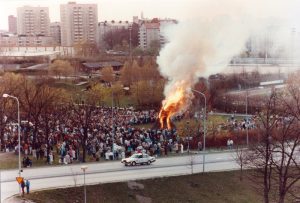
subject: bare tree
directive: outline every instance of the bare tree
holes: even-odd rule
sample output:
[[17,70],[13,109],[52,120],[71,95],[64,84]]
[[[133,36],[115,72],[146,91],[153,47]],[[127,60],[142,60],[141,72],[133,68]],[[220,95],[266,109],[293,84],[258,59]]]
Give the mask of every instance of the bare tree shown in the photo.
[[104,67],[101,71],[101,76],[102,80],[103,80],[107,83],[111,84],[114,80],[114,74],[113,67],[109,66],[108,67]]
[[95,120],[94,119],[95,110],[97,109],[97,104],[100,99],[101,95],[96,94],[91,90],[90,90],[85,93],[84,97],[75,98],[71,103],[70,106],[71,111],[69,112],[72,119],[72,124],[80,130],[77,132],[81,134],[81,144],[83,153],[82,158],[83,156],[82,162],[86,162],[86,150],[88,135],[90,133],[92,133]]
[[300,153],[299,149],[300,147],[300,96],[299,83],[290,83],[287,88],[286,91],[281,94],[280,101],[280,116],[276,125],[276,133],[274,137],[273,145],[273,149],[272,164],[274,167],[274,171],[276,175],[275,179],[276,185],[278,188],[279,203],[283,203],[286,201],[284,200],[293,201],[296,199],[300,199],[299,191],[300,175],[300,161],[299,159]]
[[[300,120],[299,111],[300,97],[299,86],[289,86],[285,93],[273,91],[271,95],[265,103],[265,109],[259,114],[258,133],[258,142],[252,145],[246,155],[249,162],[247,166],[253,168],[252,175],[252,180],[254,180],[257,187],[263,189],[264,202],[277,201],[280,203],[284,203],[286,201],[292,201],[300,197],[296,190],[299,189],[300,171],[299,149],[300,147]],[[278,193],[274,193],[277,189]]]
[[74,186],[77,187],[77,174],[70,165],[71,174],[72,172],[72,177],[74,182]]
[[265,107],[264,111],[260,112],[259,117],[259,128],[257,136],[258,136],[258,142],[251,145],[250,149],[247,153],[247,159],[249,160],[249,164],[247,167],[253,168],[250,179],[255,182],[254,186],[260,191],[263,190],[263,194],[264,202],[269,203],[270,201],[270,194],[272,186],[273,165],[271,161],[272,159],[272,142],[273,134],[276,122],[273,116],[276,114],[276,109],[277,101],[275,92],[272,92],[269,98],[266,99],[265,103]]
[[188,168],[190,168],[191,172],[191,174],[194,174],[194,166],[196,163],[196,156],[193,154],[192,153],[189,157],[188,164]]
[[70,62],[62,60],[55,60],[49,67],[49,71],[51,74],[59,77],[60,80],[61,76],[69,76],[69,75],[74,73],[75,71],[73,67],[70,63]]
[[242,147],[238,145],[236,145],[235,155],[234,153],[233,157],[234,159],[240,167],[240,181],[244,180],[243,179],[243,172],[245,165],[249,164],[247,157],[247,149]]

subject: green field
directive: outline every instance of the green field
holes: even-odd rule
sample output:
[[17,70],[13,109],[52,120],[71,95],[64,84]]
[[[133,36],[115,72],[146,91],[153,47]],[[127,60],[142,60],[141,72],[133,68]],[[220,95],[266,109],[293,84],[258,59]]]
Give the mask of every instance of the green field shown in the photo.
[[[87,202],[100,203],[126,202],[130,203],[139,202],[148,202],[150,201],[154,203],[159,202],[186,202],[209,203],[251,203],[262,202],[262,200],[258,193],[251,187],[251,183],[245,180],[241,181],[239,179],[239,172],[218,172],[214,173],[198,174],[184,176],[163,178],[152,179],[137,181],[138,183],[143,185],[145,189],[138,188],[134,189],[130,189],[127,182],[93,185],[87,187]],[[51,202],[64,203],[83,202],[83,187],[73,187],[75,188],[58,189],[45,191],[35,192],[24,197],[38,203],[49,203]],[[138,201],[138,198],[141,198],[145,201]]]

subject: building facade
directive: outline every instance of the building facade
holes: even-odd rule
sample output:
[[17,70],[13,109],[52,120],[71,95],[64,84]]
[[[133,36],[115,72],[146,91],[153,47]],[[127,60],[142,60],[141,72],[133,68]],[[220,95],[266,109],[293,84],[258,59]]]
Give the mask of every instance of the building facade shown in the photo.
[[98,19],[97,4],[77,4],[74,2],[70,2],[67,4],[63,4],[60,6],[61,26],[61,42],[62,46],[72,46],[77,43],[85,42],[93,44],[96,44],[96,40],[97,28]]
[[1,35],[0,36],[0,46],[3,47],[37,47],[52,46],[53,44],[53,38],[49,36],[43,36],[39,35],[35,36],[19,35],[3,34]]
[[8,15],[8,20],[9,32],[15,34],[17,33],[17,18],[15,16],[11,15],[9,17]]
[[54,23],[50,23],[50,35],[53,39],[53,41],[55,44],[56,45],[61,45],[61,26],[59,22],[52,22]]
[[17,24],[17,32],[19,35],[34,36],[38,35],[49,36],[50,23],[49,14],[49,8],[47,7],[38,7],[25,6],[17,8],[17,15],[18,19]]
[[104,39],[106,34],[114,32],[118,30],[126,29],[127,30],[133,24],[127,21],[117,21],[111,20],[113,21],[106,21],[100,22],[98,23],[98,27],[97,32],[98,30],[97,37],[97,46],[102,49],[106,47],[106,45]]
[[167,26],[178,23],[176,22],[178,21],[171,19],[159,19],[155,18],[150,21],[148,20],[143,20],[139,21],[140,26],[139,31],[139,47],[143,50],[145,50],[151,48],[152,44],[155,43],[159,43],[160,46],[163,46],[166,42],[165,38],[161,35],[161,30],[165,29]]

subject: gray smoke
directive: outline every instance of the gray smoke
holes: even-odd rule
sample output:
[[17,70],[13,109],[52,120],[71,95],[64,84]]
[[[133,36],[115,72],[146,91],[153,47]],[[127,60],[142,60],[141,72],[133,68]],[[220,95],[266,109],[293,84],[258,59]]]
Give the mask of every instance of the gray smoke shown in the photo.
[[[167,99],[177,90],[179,84],[185,84],[185,89],[193,88],[199,77],[206,77],[212,74],[218,73],[225,68],[232,58],[246,49],[246,43],[250,36],[255,36],[260,37],[262,32],[266,31],[267,26],[273,23],[277,26],[281,26],[286,25],[286,22],[290,22],[288,18],[279,21],[273,22],[270,17],[275,16],[279,19],[286,13],[291,12],[289,9],[295,5],[300,5],[295,1],[291,0],[289,4],[280,0],[276,1],[261,1],[255,0],[250,2],[244,1],[225,0],[227,1],[208,1],[213,3],[211,8],[216,10],[203,12],[207,15],[202,17],[203,13],[195,8],[191,15],[192,19],[183,21],[168,27],[163,31],[163,35],[168,42],[162,49],[157,60],[161,74],[169,80],[165,88],[164,93]],[[286,38],[282,39],[276,35],[276,49],[280,50],[281,44],[286,43]],[[209,8],[210,3],[203,1],[205,8]]]

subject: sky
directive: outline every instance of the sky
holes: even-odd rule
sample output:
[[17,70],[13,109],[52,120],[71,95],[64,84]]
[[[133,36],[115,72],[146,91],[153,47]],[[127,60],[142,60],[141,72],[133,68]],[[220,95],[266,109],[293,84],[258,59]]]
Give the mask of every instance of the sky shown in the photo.
[[[219,15],[229,15],[232,13],[241,13],[239,14],[261,17],[272,17],[289,19],[288,21],[298,26],[300,23],[300,0],[77,0],[76,3],[94,3],[98,4],[98,21],[111,20],[132,20],[132,16],[140,16],[142,11],[146,18],[156,17],[163,18],[173,18],[179,20],[187,20],[197,18],[207,18]],[[8,29],[7,20],[8,15],[16,15],[16,8],[26,5],[35,6],[45,6],[49,7],[50,17],[51,22],[60,21],[59,10],[59,5],[71,1],[69,0],[0,0],[0,29]]]

